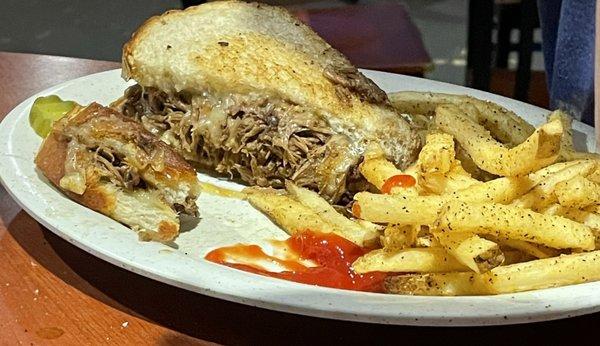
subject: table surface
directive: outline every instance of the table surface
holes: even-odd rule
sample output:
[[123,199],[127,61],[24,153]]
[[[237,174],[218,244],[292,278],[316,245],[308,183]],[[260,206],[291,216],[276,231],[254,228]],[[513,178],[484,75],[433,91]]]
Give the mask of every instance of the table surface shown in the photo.
[[[170,286],[135,274],[96,258],[63,240],[37,223],[14,202],[4,189],[0,186],[0,344],[67,345],[102,344],[129,345],[191,345],[215,343],[226,344],[311,344],[315,343],[356,344],[372,344],[398,342],[446,342],[459,337],[462,343],[506,343],[506,337],[540,341],[572,341],[577,332],[594,330],[600,322],[600,314],[529,325],[471,328],[433,328],[375,325],[322,319],[276,312],[219,300]],[[118,67],[118,63],[49,56],[0,52],[0,119],[23,99],[45,88],[76,77]]]

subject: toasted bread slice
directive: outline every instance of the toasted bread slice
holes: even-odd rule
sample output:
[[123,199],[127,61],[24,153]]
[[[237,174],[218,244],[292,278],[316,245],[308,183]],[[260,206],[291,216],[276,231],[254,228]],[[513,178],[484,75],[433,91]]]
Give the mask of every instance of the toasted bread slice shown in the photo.
[[[189,136],[202,146],[190,149],[180,132],[168,127],[160,136],[188,159],[196,161],[211,161],[209,165],[224,172],[235,173],[251,184],[281,187],[286,178],[317,190],[333,201],[340,197],[340,188],[370,142],[381,143],[388,158],[402,168],[414,161],[420,144],[418,137],[403,118],[391,107],[386,95],[380,88],[362,74],[342,55],[301,22],[283,9],[262,4],[233,1],[215,1],[181,11],[171,11],[146,21],[123,47],[123,78],[136,80],[142,88],[146,101],[142,100],[142,105],[161,113],[164,109],[159,103],[171,106],[182,100],[189,101],[183,108],[176,108],[184,114],[190,108],[195,122]],[[238,149],[234,131],[228,131],[229,126],[238,126],[237,118],[242,117],[243,127],[246,115],[253,115],[257,112],[272,112],[251,122],[275,128],[271,137],[289,130],[288,137],[256,145],[256,154],[253,148]],[[297,158],[307,147],[299,145],[298,155],[285,152],[285,146],[295,137],[303,139],[314,126],[323,132],[310,139],[329,150],[313,165]],[[255,177],[260,167],[269,165],[268,159],[260,161],[260,150],[269,150],[268,158],[280,157],[274,168]],[[120,104],[134,111],[141,109],[139,105],[121,100]],[[259,128],[249,134],[247,138],[256,139]],[[138,115],[143,116],[152,113],[151,109],[145,109]],[[151,122],[166,115],[158,113]],[[335,138],[334,142],[327,145],[329,138]],[[203,126],[214,128],[203,132]],[[240,152],[247,153],[251,158],[244,157]],[[197,152],[207,152],[206,158]]]
[[52,131],[44,141],[35,159],[36,165],[49,180],[71,198],[83,205],[123,223],[139,232],[140,238],[146,240],[169,241],[175,238],[179,231],[178,213],[197,215],[196,199],[200,190],[194,169],[168,146],[146,130],[138,123],[129,119],[112,109],[93,103],[85,108],[79,107],[54,124]]

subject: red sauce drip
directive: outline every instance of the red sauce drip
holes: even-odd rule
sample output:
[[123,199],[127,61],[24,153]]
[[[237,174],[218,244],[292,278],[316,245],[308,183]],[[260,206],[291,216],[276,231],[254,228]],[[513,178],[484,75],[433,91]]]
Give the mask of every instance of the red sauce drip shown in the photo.
[[[210,252],[205,256],[207,260],[234,268],[258,274],[302,283],[328,287],[359,291],[382,292],[385,273],[377,272],[358,274],[352,270],[351,265],[357,258],[365,254],[366,250],[343,238],[332,233],[326,234],[307,230],[295,234],[286,241],[273,241],[274,246],[281,249],[288,248],[291,252],[289,257],[304,260],[310,260],[318,265],[314,267],[307,266],[294,259],[282,259],[266,254],[258,245],[248,245],[240,244],[216,249]],[[269,271],[256,263],[260,261],[268,261],[283,267],[286,271],[278,272]],[[233,263],[227,260],[232,258],[241,263]]]
[[351,210],[353,215],[358,218],[362,217],[361,216],[361,208],[358,202],[356,201],[354,202],[353,202]]
[[405,174],[396,175],[391,177],[387,179],[381,189],[381,192],[385,194],[389,194],[394,187],[411,187],[416,184],[416,180],[413,176]]

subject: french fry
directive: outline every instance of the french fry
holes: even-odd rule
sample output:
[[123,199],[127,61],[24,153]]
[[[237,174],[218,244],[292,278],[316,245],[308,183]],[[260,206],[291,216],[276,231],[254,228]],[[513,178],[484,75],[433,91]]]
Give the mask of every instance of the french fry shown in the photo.
[[439,129],[454,136],[459,143],[463,146],[475,163],[482,169],[491,173],[503,176],[515,176],[524,175],[551,164],[557,159],[560,148],[560,142],[562,134],[562,123],[558,120],[547,123],[534,132],[526,141],[510,149],[497,142],[485,128],[467,117],[460,109],[452,105],[441,105],[436,110],[436,124]]
[[508,247],[501,247],[501,249],[504,255],[505,259],[503,265],[507,265],[529,261],[536,259],[536,258],[524,252]]
[[448,172],[452,169],[455,159],[454,141],[452,136],[444,133],[432,133],[427,136],[426,143],[421,150],[418,157],[417,165],[421,174],[443,174]]
[[286,232],[291,235],[297,232],[309,229],[319,231],[325,233],[334,233],[349,240],[362,247],[369,247],[378,242],[379,234],[371,235],[373,230],[365,230],[349,229],[336,224],[331,223],[322,218],[316,211],[295,200],[288,195],[281,194],[279,191],[271,189],[253,188],[246,188],[244,191],[248,200],[251,205],[268,216],[269,218]]
[[365,192],[359,192],[354,196],[355,204],[354,210],[359,210],[357,217],[373,222],[384,223],[388,223],[400,225],[427,225],[432,224],[437,220],[438,212],[445,203],[445,198],[438,196],[396,196],[376,194]]
[[316,212],[297,201],[286,195],[279,194],[273,190],[267,189],[247,188],[243,191],[247,193],[247,199],[251,205],[264,213],[290,235],[306,229],[318,230],[325,233],[335,232],[336,230],[332,225],[322,219]]
[[504,256],[498,245],[493,242],[470,233],[448,232],[436,232],[435,235],[442,246],[458,261],[477,273],[483,273],[502,264],[504,260]]
[[359,169],[361,173],[365,178],[368,182],[375,186],[380,191],[382,187],[385,184],[386,180],[395,175],[403,174],[403,172],[397,168],[396,168],[394,164],[383,157],[368,157],[366,155],[364,161],[360,164]]
[[[386,159],[379,146],[370,146],[366,152],[363,162],[359,165],[359,169],[364,178],[379,190],[382,191],[387,181],[394,176],[405,175],[411,175],[416,181],[417,177],[416,172],[411,172],[410,168],[404,172],[396,168],[394,164]],[[409,187],[392,187],[389,194],[415,195],[419,194],[417,185]]]
[[430,233],[426,233],[428,234],[419,234],[416,239],[415,242],[414,247],[420,248],[439,247],[441,246],[435,237]]
[[527,241],[559,249],[570,248],[574,249],[591,250],[595,249],[595,238],[590,228],[584,225],[562,217],[537,213],[526,209],[498,204],[469,204],[458,201],[452,201],[445,206],[435,227],[441,230],[451,232],[469,232],[479,234],[488,234],[496,236],[500,239],[513,239]]
[[567,207],[578,208],[584,208],[590,205],[600,204],[600,185],[597,184],[589,180],[582,176],[576,176],[568,180],[557,183],[554,191],[560,204]]
[[[557,198],[553,191],[560,182],[571,179],[577,176],[589,174],[595,166],[594,162],[589,160],[577,161],[573,164],[567,163],[562,163],[553,165],[534,173],[530,174],[531,182],[537,182],[536,186],[529,192],[513,201],[511,205],[523,208],[528,208],[537,210],[541,210],[551,204],[556,202]],[[555,170],[562,167],[563,169]]]
[[372,222],[397,224],[402,225],[430,225],[436,221],[438,213],[447,201],[459,200],[472,203],[509,203],[530,189],[533,184],[528,177],[512,177],[510,178],[500,178],[484,183],[471,186],[463,190],[440,196],[395,196],[376,194],[365,192],[359,192],[353,197],[360,210],[360,215],[355,216]]
[[355,261],[352,266],[356,273],[363,273],[375,271],[388,272],[439,272],[468,271],[468,268],[456,260],[442,248],[438,247],[432,247],[428,248],[409,248],[391,252],[383,249],[374,250],[362,256]]
[[586,211],[597,214],[600,214],[600,205],[592,205],[594,206],[589,206],[583,209]]
[[461,165],[467,173],[468,173],[474,178],[480,181],[486,182],[497,178],[498,176],[485,171],[479,168],[468,154],[464,148],[459,144],[461,143],[456,143],[455,149],[456,153],[456,160],[460,161]]
[[425,192],[439,195],[451,193],[467,189],[476,185],[481,185],[484,183],[471,177],[460,165],[460,163],[455,163],[449,172],[442,174],[431,174],[421,175],[419,178],[419,185]]
[[384,282],[384,289],[386,293],[405,295],[436,296],[480,295],[492,294],[483,281],[482,276],[489,276],[489,274],[479,274],[471,272],[449,272],[445,273],[406,274],[387,277]]
[[460,200],[471,203],[494,203],[507,204],[526,193],[534,185],[530,178],[526,177],[503,177],[480,184],[475,184],[466,188],[444,196],[453,199]]
[[[497,139],[511,148],[525,141],[534,131],[534,127],[518,116],[513,112],[506,109],[492,102],[480,100],[471,96],[425,92],[404,91],[388,94],[392,106],[401,112],[412,114],[421,114],[431,116],[435,115],[435,111],[436,107],[444,104],[451,104],[461,108],[467,114],[490,131],[493,135]],[[469,105],[475,107],[478,112],[475,118],[472,111],[468,109]]]
[[429,193],[440,194],[461,190],[477,184],[482,183],[471,177],[462,167],[460,162],[455,159],[454,141],[451,135],[440,133],[434,133],[427,136],[426,143],[421,151],[416,165],[419,171],[418,181],[420,186]]
[[416,242],[417,236],[420,230],[420,226],[410,225],[401,226],[395,225],[388,225],[384,231],[384,235],[380,237],[381,244],[386,251],[395,250],[400,250],[409,247],[413,246]]
[[465,101],[465,95],[460,95],[446,94],[427,92],[405,91],[401,91],[399,92],[389,93],[388,97],[393,107],[401,113],[414,114],[421,114],[427,116],[435,116],[435,109],[438,105],[450,103],[453,104],[459,104]]
[[600,231],[600,215],[596,213],[589,212],[589,211],[568,208],[563,210],[559,215],[578,222],[583,224],[593,229]]
[[572,254],[497,267],[484,274],[468,273],[438,273],[401,275],[388,277],[385,282],[385,288],[388,293],[420,295],[442,295],[447,296],[496,294],[511,293],[562,286],[600,280],[600,251]]
[[499,204],[469,204],[457,201],[452,201],[445,206],[439,219],[436,227],[445,231],[470,232],[480,234],[487,234],[494,235],[501,239],[511,239],[522,240],[559,249],[571,249],[593,250],[595,246],[594,236],[590,228],[577,222],[558,216],[541,214],[530,210]]
[[492,102],[475,99],[472,103],[477,107],[482,117],[480,124],[490,131],[495,138],[510,147],[514,147],[526,141],[528,137],[534,133],[535,128],[530,124],[513,112]]
[[586,172],[586,170],[589,166],[589,170],[593,169],[593,163],[589,160],[577,160],[575,161],[561,162],[550,165],[530,174],[529,173],[529,178],[536,184],[542,183],[549,178],[559,172],[564,172],[560,174],[568,174],[566,169],[570,167],[577,166],[575,173]]
[[586,178],[597,184],[600,184],[600,161],[596,160],[595,163],[595,167]]
[[561,145],[559,157],[558,161],[569,161],[583,159],[600,159],[600,155],[595,153],[579,152],[576,151],[573,144],[572,123],[572,118],[561,110],[556,110],[551,113],[547,118],[551,121],[557,119],[561,121],[564,129],[563,136],[561,141]]
[[320,218],[333,225],[334,229],[345,238],[364,247],[371,247],[379,242],[380,233],[371,229],[365,228],[340,214],[324,199],[315,192],[297,186],[289,181],[286,181],[286,189],[292,197],[306,207],[314,211]]
[[557,256],[561,253],[557,250],[538,244],[536,244],[521,240],[509,239],[502,239],[496,241],[502,246],[507,246],[513,249],[519,250],[522,252],[535,258],[547,258]]
[[600,248],[600,215],[591,211],[583,210],[572,208],[565,207],[558,204],[554,204],[546,208],[543,213],[547,215],[556,215],[561,216],[580,223],[586,226],[590,227],[596,239],[596,249]]

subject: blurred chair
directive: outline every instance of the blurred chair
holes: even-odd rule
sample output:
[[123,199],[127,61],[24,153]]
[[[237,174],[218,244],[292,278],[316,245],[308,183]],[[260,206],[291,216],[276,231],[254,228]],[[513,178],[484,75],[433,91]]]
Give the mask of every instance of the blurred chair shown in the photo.
[[[510,51],[516,50],[518,54],[518,65],[511,97],[527,102],[532,77],[531,68],[532,55],[535,50],[540,50],[541,46],[533,42],[534,30],[539,27],[538,11],[535,0],[470,0],[469,7],[468,46],[467,71],[467,85],[482,90],[489,90],[492,77],[492,66],[494,47],[492,40],[492,34],[494,27],[494,13],[496,9],[498,21],[497,26],[498,31],[495,57],[496,67],[503,69],[508,68],[508,58]],[[510,43],[511,33],[514,29],[519,30],[519,42],[515,45]],[[499,72],[506,75],[505,71]]]
[[348,6],[324,9],[307,9],[291,10],[294,14],[313,29],[330,44],[345,55],[356,66],[364,68],[417,76],[421,76],[432,67],[430,57],[425,48],[420,32],[410,18],[405,8],[400,3],[392,2],[381,2],[372,4]]
[[184,8],[186,8],[192,6],[198,5],[203,3],[207,1],[204,0],[181,0],[182,6]]

